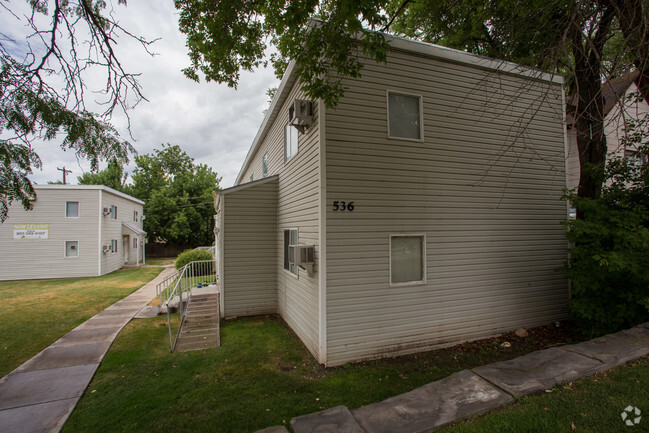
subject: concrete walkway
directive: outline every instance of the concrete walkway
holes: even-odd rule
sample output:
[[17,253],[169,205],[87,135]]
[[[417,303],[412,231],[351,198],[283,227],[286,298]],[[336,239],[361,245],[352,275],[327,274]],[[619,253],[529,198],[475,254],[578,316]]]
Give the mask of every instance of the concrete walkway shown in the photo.
[[[444,379],[428,384],[409,392],[353,410],[340,406],[316,413],[297,417],[289,421],[292,433],[413,433],[429,432],[460,419],[471,417],[505,404],[514,402],[516,398],[540,392],[560,383],[568,382],[616,367],[649,354],[649,322],[634,328],[578,344],[546,349],[528,354],[512,360],[495,363],[455,373]],[[288,433],[282,425],[261,430],[256,433]]]
[[117,335],[126,324],[156,296],[156,284],[175,270],[168,268],[162,271],[159,276],[130,295],[104,310],[74,329],[0,380],[0,430],[13,433],[59,432],[72,411],[88,386],[100,363]]

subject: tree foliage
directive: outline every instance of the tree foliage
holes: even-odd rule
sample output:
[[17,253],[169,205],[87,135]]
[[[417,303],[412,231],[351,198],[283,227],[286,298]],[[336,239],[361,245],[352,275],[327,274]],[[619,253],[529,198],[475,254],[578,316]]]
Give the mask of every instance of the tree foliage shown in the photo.
[[[386,61],[390,47],[383,32],[389,32],[547,70],[565,75],[568,86],[569,113],[574,120],[582,170],[579,189],[579,196],[593,198],[600,195],[606,155],[606,143],[603,131],[602,75],[615,76],[621,63],[631,62],[645,75],[649,48],[648,0],[458,0],[451,2],[396,0],[319,1],[259,0],[251,2],[236,0],[175,0],[181,14],[180,29],[186,34],[191,64],[184,73],[197,81],[201,72],[207,79],[236,86],[240,71],[272,63],[278,75],[282,74],[289,60],[293,58],[303,89],[310,98],[323,100],[328,107],[333,107],[344,94],[343,77],[361,77],[364,56],[379,62]],[[266,42],[277,50],[267,56]],[[614,47],[608,43],[612,39],[618,44]]]
[[[117,107],[125,112],[144,98],[135,74],[126,71],[117,57],[115,47],[120,36],[136,39],[148,53],[149,41],[135,36],[114,20],[111,14],[112,4],[103,0],[32,0],[28,4],[4,1],[0,6],[8,20],[16,24],[13,28],[27,29],[27,35],[12,34],[6,27],[0,39],[0,138],[0,156],[4,159],[0,172],[0,222],[6,218],[9,204],[13,201],[20,201],[25,209],[31,209],[30,197],[36,194],[27,176],[43,164],[31,146],[34,140],[57,140],[63,150],[73,151],[80,158],[89,160],[92,169],[97,171],[99,160],[127,161],[128,154],[135,150],[130,143],[121,139],[108,120]],[[105,110],[100,114],[94,114],[86,105],[87,93],[92,93],[93,99]],[[106,81],[98,89],[88,88],[88,82],[103,75]],[[118,4],[126,4],[126,0],[118,0]]]
[[80,185],[104,185],[118,191],[124,191],[126,187],[126,181],[129,174],[124,172],[123,164],[118,159],[114,159],[110,161],[105,169],[98,172],[87,172],[78,177],[77,180]]
[[177,145],[164,144],[151,154],[138,155],[134,158],[137,165],[132,175],[133,184],[128,186],[126,192],[144,201],[144,210],[146,217],[144,225],[149,241],[177,244],[189,244],[194,246],[211,245],[214,241],[213,226],[213,217],[215,213],[212,193],[219,189],[220,178],[206,165],[198,164]]

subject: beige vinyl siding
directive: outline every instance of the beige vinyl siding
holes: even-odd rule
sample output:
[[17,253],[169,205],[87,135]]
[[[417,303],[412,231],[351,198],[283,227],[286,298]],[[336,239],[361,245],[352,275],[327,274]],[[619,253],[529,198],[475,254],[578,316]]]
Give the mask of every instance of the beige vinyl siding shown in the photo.
[[[393,51],[386,66],[368,62],[363,70],[363,82],[347,80],[345,96],[336,110],[327,111],[326,130],[327,207],[326,211],[327,273],[327,365],[338,365],[350,361],[412,352],[495,334],[522,326],[531,327],[566,317],[569,285],[557,270],[566,258],[566,241],[560,222],[566,218],[566,204],[560,200],[565,182],[565,159],[561,86]],[[426,241],[426,283],[390,288],[389,235],[424,234]],[[423,143],[387,138],[387,90],[423,96]],[[333,212],[333,200],[355,202],[354,212]]]
[[[40,189],[36,187],[37,197],[32,211],[25,211],[19,203],[15,202],[10,206],[9,218],[0,225],[0,280],[56,278],[90,276],[98,275],[97,230],[99,190],[76,190]],[[13,239],[13,224],[49,224],[49,239]],[[79,218],[65,218],[66,201],[79,201]],[[65,249],[65,241],[78,241],[78,257],[64,257]]]
[[[268,175],[279,175],[277,216],[278,228],[276,235],[276,252],[278,312],[286,322],[301,339],[309,350],[318,358],[319,348],[319,280],[318,274],[319,246],[319,157],[318,104],[314,103],[314,121],[304,134],[299,134],[298,153],[287,163],[285,162],[284,147],[285,126],[288,122],[288,108],[294,99],[306,99],[297,84],[292,87],[278,112],[278,115],[241,177],[246,182],[254,172],[254,179],[262,178],[262,159],[264,154],[268,152]],[[315,266],[312,275],[299,268],[297,277],[283,268],[283,231],[288,229],[298,229],[299,243],[315,245]],[[227,215],[227,204],[225,209]]]
[[[126,222],[141,229],[143,228],[141,218],[138,218],[138,222],[133,222],[133,211],[137,210],[139,215],[143,215],[143,205],[108,191],[102,190],[102,208],[106,207],[117,206],[117,219],[112,219],[110,215],[101,216],[102,245],[110,245],[113,239],[117,240],[118,249],[117,252],[102,253],[102,274],[109,273],[121,268],[126,262],[124,247],[128,247],[128,260],[134,262],[135,254],[132,247],[132,237],[129,235],[123,235],[122,222]],[[123,240],[123,236],[128,236],[128,242],[125,244]]]
[[252,183],[241,188],[222,193],[220,223],[223,238],[222,267],[221,279],[224,299],[224,317],[277,313],[277,252],[276,248],[277,226],[277,178],[271,178],[264,181]]

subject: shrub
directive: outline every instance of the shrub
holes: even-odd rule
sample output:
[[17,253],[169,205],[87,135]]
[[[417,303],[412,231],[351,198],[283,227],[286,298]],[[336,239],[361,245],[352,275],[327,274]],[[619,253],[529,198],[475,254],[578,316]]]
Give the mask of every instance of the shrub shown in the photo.
[[212,254],[206,250],[197,250],[191,249],[183,251],[176,259],[175,268],[179,270],[184,266],[189,263],[193,261],[206,260],[212,260],[213,258]]
[[564,269],[572,283],[571,316],[582,329],[594,336],[612,332],[641,323],[649,319],[649,166],[639,167],[625,160],[610,161],[607,170],[607,182],[600,199],[579,198],[574,194],[565,194],[577,209],[581,219],[566,222],[568,240],[573,244],[570,250],[570,257]]

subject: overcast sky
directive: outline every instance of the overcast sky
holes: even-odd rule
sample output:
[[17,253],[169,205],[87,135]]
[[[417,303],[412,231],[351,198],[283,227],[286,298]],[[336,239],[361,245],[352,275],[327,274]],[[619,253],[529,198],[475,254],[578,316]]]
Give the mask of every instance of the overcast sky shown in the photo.
[[[254,74],[243,73],[237,90],[215,83],[197,83],[186,78],[180,70],[189,65],[184,36],[178,30],[178,14],[171,0],[156,2],[130,0],[128,6],[114,5],[120,24],[132,33],[149,39],[160,38],[151,49],[159,55],[151,57],[138,45],[122,37],[118,42],[115,50],[129,72],[142,73],[139,81],[149,102],[144,101],[130,112],[133,140],[129,137],[124,116],[116,111],[112,121],[122,138],[131,141],[139,154],[150,153],[164,143],[177,144],[198,163],[206,164],[223,177],[221,187],[232,186],[249,148],[263,119],[263,110],[268,107],[266,89],[277,86],[278,82],[271,69],[259,69]],[[60,180],[62,176],[57,167],[65,167],[72,170],[67,183],[76,183],[77,176],[88,170],[88,164],[77,160],[73,152],[60,150],[60,141],[55,140],[34,145],[43,162],[42,170],[36,169],[30,178],[37,183]],[[20,22],[5,15],[0,21],[4,32],[16,35],[21,33]],[[126,170],[130,174],[134,166],[132,156]]]

